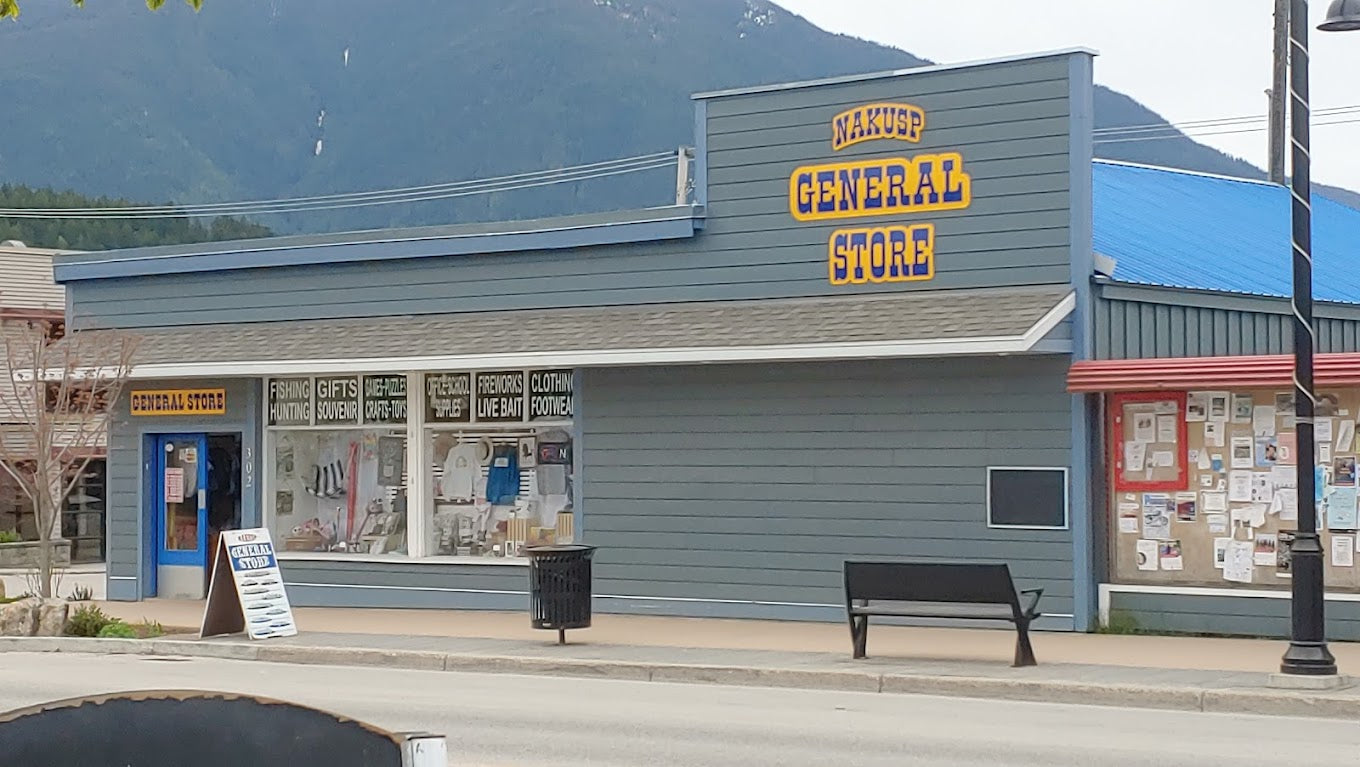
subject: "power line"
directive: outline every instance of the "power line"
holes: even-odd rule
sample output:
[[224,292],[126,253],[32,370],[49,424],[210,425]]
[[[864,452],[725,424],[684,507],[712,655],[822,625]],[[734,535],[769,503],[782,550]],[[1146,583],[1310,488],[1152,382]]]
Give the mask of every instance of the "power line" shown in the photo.
[[[1261,122],[1268,119],[1268,115],[1256,115],[1235,117],[1206,119],[1174,123],[1168,122],[1126,126],[1100,128],[1093,131],[1094,135],[1120,134],[1155,131],[1178,130],[1189,130],[1241,123]],[[1313,116],[1333,116],[1360,111],[1360,104],[1314,109]]]
[[118,219],[145,219],[211,217],[227,215],[248,215],[277,214],[341,209],[440,200],[476,195],[519,190],[666,168],[675,165],[675,158],[654,160],[649,164],[636,164],[587,172],[578,171],[535,180],[496,184],[476,181],[476,188],[453,189],[421,194],[404,193],[399,196],[365,200],[348,200],[325,204],[312,204],[228,211],[216,210],[211,211],[171,209],[151,212],[127,212],[118,208],[94,211],[78,209],[0,209],[0,218],[113,220]]
[[[1094,144],[1126,143],[1181,139],[1192,140],[1196,138],[1212,136],[1241,134],[1259,132],[1267,130],[1269,126],[1261,126],[1231,130],[1210,131],[1149,136],[1137,136],[1130,138],[1112,138],[1094,140]],[[1313,128],[1360,123],[1360,118],[1311,123]]]
[[[434,200],[446,200],[478,194],[486,194],[570,183],[650,170],[658,170],[675,165],[675,160],[661,160],[650,165],[641,165],[569,175],[536,181],[458,190],[405,196],[395,199],[344,201],[340,203],[287,208],[260,209],[239,215],[285,214],[314,211],[336,211],[336,209],[369,207],[373,205],[391,205],[405,203],[423,203]],[[30,208],[0,209],[0,218],[23,219],[151,219],[206,218],[210,216],[234,215],[218,211],[206,212],[135,212],[126,215],[116,211],[98,212],[68,212],[61,209],[50,209],[44,212],[35,212]]]

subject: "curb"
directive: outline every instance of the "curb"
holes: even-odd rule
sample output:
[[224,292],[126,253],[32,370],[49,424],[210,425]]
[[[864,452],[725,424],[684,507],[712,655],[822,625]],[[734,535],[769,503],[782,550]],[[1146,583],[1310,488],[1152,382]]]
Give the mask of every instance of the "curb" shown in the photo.
[[920,695],[1238,714],[1360,720],[1360,694],[1280,691],[1263,687],[1207,688],[1188,686],[1106,685],[1067,681],[815,670],[486,655],[376,649],[165,640],[0,637],[0,652],[72,653],[220,659],[310,665],[392,668],[410,670],[528,675],[632,681]]

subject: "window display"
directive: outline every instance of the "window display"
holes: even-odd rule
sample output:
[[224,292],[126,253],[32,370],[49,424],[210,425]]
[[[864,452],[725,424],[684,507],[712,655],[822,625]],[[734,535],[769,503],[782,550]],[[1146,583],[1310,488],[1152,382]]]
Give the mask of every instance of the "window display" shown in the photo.
[[[477,561],[524,560],[526,546],[571,542],[575,535],[573,494],[573,370],[497,370],[373,375],[336,375],[271,379],[267,384],[266,489],[267,522],[281,552],[350,555],[405,555],[462,557]],[[415,411],[408,411],[408,382],[416,387]]]
[[280,430],[271,435],[273,462],[273,509],[271,531],[281,550],[288,551],[361,553],[407,553],[406,512],[405,432],[388,429],[351,429],[347,430]]
[[430,497],[426,547],[429,554],[478,558],[519,558],[527,546],[571,542],[574,534],[571,433],[572,372],[560,371],[503,371],[468,373],[434,373],[426,376],[428,483]]
[[349,554],[408,554],[407,501],[406,375],[382,375],[273,379],[268,386],[270,485],[266,493],[270,529],[280,550],[290,552],[329,552]]
[[570,542],[573,534],[570,452],[571,435],[559,427],[554,428],[434,430],[431,434],[433,521],[429,528],[430,554],[479,557],[520,557],[525,546]]

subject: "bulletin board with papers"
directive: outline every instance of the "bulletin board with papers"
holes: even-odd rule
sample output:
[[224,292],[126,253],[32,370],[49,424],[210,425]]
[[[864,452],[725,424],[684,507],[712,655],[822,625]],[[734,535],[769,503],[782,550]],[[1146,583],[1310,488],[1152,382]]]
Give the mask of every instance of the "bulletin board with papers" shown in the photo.
[[[1288,587],[1291,573],[1289,546],[1298,520],[1297,447],[1292,393],[1270,390],[1114,395],[1110,396],[1111,540],[1111,575],[1114,582],[1251,588]],[[1357,518],[1356,419],[1360,414],[1360,390],[1330,390],[1320,393],[1316,421],[1317,499],[1328,590],[1360,591],[1360,570],[1355,563],[1360,522]]]
[[1114,486],[1118,491],[1174,490],[1184,486],[1188,468],[1186,464],[1187,425],[1185,416],[1186,398],[1185,393],[1156,393],[1152,394],[1122,394],[1111,397],[1112,432],[1116,449],[1114,453],[1115,473]]

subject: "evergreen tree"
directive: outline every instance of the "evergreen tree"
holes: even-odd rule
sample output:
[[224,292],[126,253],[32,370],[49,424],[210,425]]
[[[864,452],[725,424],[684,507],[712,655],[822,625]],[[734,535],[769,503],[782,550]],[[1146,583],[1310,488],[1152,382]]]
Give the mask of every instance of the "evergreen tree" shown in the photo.
[[[30,246],[70,250],[101,250],[267,237],[273,234],[269,228],[246,220],[220,216],[205,224],[187,217],[168,217],[148,219],[110,218],[103,219],[21,218],[0,218],[0,240],[19,240]],[[5,184],[0,186],[0,208],[10,209],[63,208],[107,208],[128,207],[137,204],[126,200],[102,197],[90,198],[74,192]]]

